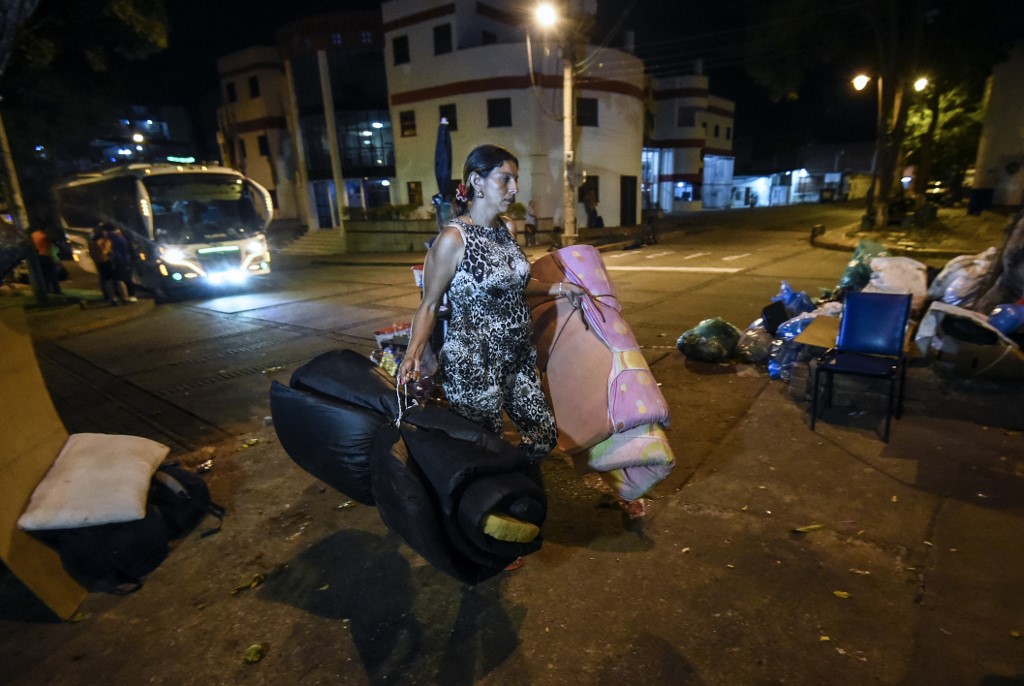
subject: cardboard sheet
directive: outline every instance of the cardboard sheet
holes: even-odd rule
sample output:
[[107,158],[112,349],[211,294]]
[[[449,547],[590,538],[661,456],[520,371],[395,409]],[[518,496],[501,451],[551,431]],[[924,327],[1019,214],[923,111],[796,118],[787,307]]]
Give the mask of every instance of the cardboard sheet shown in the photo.
[[0,487],[0,557],[11,571],[38,597],[62,619],[69,618],[89,593],[65,572],[58,555],[54,550],[18,529],[16,523],[27,504],[33,491],[49,469],[69,436],[53,405],[36,360],[23,310],[19,307],[0,308],[0,397]]
[[839,317],[823,316],[818,316],[799,334],[793,338],[794,342],[811,346],[825,348],[831,348],[835,346],[838,334],[840,321]]

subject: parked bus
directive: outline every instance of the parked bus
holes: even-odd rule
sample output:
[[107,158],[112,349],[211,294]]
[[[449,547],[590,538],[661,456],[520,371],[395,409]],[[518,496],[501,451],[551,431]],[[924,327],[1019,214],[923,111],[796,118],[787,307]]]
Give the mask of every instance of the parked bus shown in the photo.
[[88,242],[96,226],[103,221],[121,228],[131,245],[134,258],[133,279],[162,299],[179,287],[195,285],[243,284],[250,276],[270,273],[270,257],[264,233],[272,217],[272,200],[266,189],[237,171],[217,166],[131,163],[95,173],[83,174],[55,185],[54,194],[60,220],[73,245],[80,249],[81,267],[95,273],[96,267],[89,257]]

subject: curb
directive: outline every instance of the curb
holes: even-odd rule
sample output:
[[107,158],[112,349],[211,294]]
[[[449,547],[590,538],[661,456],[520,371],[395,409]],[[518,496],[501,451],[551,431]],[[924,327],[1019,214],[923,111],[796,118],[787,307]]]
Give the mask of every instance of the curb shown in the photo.
[[978,251],[973,248],[949,249],[919,248],[905,247],[894,245],[865,236],[855,239],[850,237],[851,232],[859,230],[858,225],[852,225],[835,229],[826,230],[820,225],[811,228],[810,239],[810,244],[814,247],[836,251],[853,252],[862,239],[874,240],[884,245],[887,253],[891,256],[898,256],[927,259],[943,259],[948,260],[966,254],[972,254]]

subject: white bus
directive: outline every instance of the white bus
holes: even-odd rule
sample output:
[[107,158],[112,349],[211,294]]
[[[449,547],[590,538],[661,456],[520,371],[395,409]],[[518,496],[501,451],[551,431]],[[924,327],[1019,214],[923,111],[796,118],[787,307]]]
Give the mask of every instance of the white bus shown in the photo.
[[270,273],[270,256],[264,232],[272,219],[272,199],[266,189],[236,171],[220,166],[131,163],[95,173],[83,174],[55,185],[54,194],[60,220],[73,245],[80,249],[81,265],[86,271],[97,271],[88,252],[88,242],[97,224],[105,222],[121,228],[132,247],[134,279],[161,300],[178,288],[190,285],[241,285],[251,276]]

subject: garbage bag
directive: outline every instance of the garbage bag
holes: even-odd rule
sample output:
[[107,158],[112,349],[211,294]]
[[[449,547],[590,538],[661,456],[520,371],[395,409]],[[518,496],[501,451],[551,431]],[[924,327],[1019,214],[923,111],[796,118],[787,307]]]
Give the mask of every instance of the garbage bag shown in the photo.
[[999,252],[995,247],[991,247],[975,255],[961,255],[949,261],[932,282],[928,290],[928,296],[935,300],[962,307],[969,307],[979,296],[991,272],[995,267]]
[[774,302],[781,302],[784,306],[789,317],[793,317],[803,312],[809,312],[815,310],[815,305],[809,296],[803,291],[795,292],[787,281],[781,281],[780,293],[770,299]]
[[745,362],[756,364],[766,362],[770,356],[773,337],[765,328],[762,319],[757,319],[742,334],[736,346],[736,354]]
[[829,303],[811,312],[802,313],[781,324],[776,332],[776,338],[772,341],[768,369],[770,378],[774,379],[789,380],[792,368],[798,359],[800,351],[805,346],[793,340],[818,316],[835,316],[838,303]]
[[741,336],[739,329],[730,323],[719,317],[714,317],[702,321],[695,327],[684,332],[677,341],[677,348],[690,359],[712,362],[718,362],[727,360],[732,357]]
[[854,251],[853,255],[838,283],[838,287],[847,290],[861,290],[870,280],[872,271],[870,265],[871,259],[887,254],[883,244],[873,241],[863,239],[858,244]]
[[1013,302],[1024,297],[1024,207],[1006,229],[1006,235],[999,259],[990,275],[994,280],[989,289],[978,297],[972,308],[982,312],[988,312],[1000,303]]
[[910,294],[912,298],[912,310],[917,313],[923,306],[927,297],[927,267],[919,261],[905,257],[875,257],[869,262],[872,272],[869,283],[863,288],[863,292]]
[[1024,326],[1024,304],[1001,304],[992,310],[989,316],[988,321],[991,325],[1006,335],[1011,335],[1019,329]]

